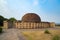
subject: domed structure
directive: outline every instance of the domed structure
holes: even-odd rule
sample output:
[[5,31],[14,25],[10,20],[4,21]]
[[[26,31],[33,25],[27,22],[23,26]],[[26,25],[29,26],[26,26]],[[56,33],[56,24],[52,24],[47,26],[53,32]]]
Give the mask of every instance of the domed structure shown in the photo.
[[50,28],[55,27],[55,23],[53,22],[45,22],[41,21],[40,17],[36,14],[34,13],[28,13],[22,17],[22,20],[17,20],[13,22],[9,21],[11,20],[4,21],[4,27],[2,28],[14,28],[27,29],[36,29],[43,28],[47,28],[50,27],[48,28],[52,27]]
[[41,20],[39,16],[37,14],[33,13],[28,13],[22,17],[22,21],[25,22],[41,22]]

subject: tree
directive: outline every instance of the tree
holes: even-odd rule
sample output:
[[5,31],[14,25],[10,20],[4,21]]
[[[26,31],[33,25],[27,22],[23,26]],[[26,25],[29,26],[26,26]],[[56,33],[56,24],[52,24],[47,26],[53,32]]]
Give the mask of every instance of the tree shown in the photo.
[[6,18],[4,18],[4,20],[9,20]]
[[9,20],[9,21],[13,21],[12,22],[17,20],[13,17],[12,16]]
[[0,26],[3,26],[4,17],[0,15]]
[[8,19],[3,17],[3,16],[0,15],[0,26],[3,26],[3,22],[4,20],[8,20]]
[[0,26],[0,33],[2,33],[2,28]]

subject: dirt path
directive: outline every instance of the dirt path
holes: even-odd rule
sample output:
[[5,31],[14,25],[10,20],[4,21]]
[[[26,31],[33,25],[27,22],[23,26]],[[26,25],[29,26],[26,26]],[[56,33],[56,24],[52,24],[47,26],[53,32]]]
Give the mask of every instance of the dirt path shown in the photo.
[[20,31],[17,29],[7,29],[7,31],[6,29],[4,33],[0,35],[0,40],[25,40],[25,39],[22,35]]

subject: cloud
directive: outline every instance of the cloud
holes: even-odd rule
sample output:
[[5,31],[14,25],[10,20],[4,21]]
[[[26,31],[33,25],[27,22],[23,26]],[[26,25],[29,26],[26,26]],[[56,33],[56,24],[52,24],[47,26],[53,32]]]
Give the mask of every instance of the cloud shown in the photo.
[[38,0],[33,0],[33,5],[35,6],[39,4]]
[[33,0],[33,5],[36,6],[40,4],[38,3],[43,4],[47,1],[49,0]]
[[5,4],[7,4],[6,0],[0,0],[0,12],[2,13],[6,11],[7,11],[7,5]]
[[3,17],[8,17],[8,14],[9,16],[11,12],[10,11],[8,7],[8,5],[7,0],[0,0],[0,15],[5,16]]
[[40,0],[40,3],[44,3],[43,4],[47,1],[49,0]]
[[0,9],[2,9],[6,7],[7,2],[4,0],[0,0]]

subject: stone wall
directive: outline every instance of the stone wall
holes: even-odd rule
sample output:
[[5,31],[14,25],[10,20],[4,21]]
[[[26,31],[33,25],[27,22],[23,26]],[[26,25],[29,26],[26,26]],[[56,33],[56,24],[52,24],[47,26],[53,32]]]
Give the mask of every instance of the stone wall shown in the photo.
[[51,22],[50,25],[50,27],[55,27],[55,23],[53,22]]
[[5,21],[4,22],[4,28],[9,28],[9,26],[12,26],[12,28],[16,28],[25,29],[31,29],[44,28],[55,27],[55,23],[51,22],[52,23],[48,22],[43,22],[37,23],[31,22],[33,23],[29,22],[16,22],[18,21],[14,22],[13,21],[13,25],[7,25],[12,23],[11,22]]
[[31,23],[27,22],[20,22],[22,23],[18,22],[15,22],[14,24],[16,28],[22,28],[20,29],[24,28],[22,29],[27,28],[25,29],[29,28],[27,29],[39,28],[44,28],[55,27],[55,23],[51,23],[45,22],[37,23],[33,23],[29,22]]

